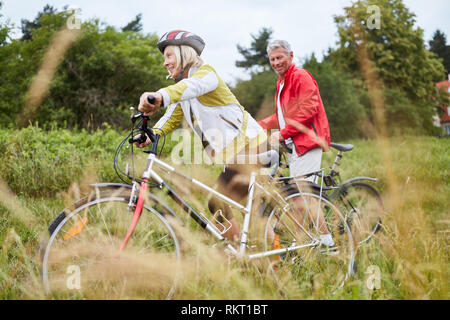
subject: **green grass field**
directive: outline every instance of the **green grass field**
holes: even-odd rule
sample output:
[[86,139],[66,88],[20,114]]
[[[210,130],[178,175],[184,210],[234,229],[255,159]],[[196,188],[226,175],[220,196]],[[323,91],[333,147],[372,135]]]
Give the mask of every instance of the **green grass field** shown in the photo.
[[[295,272],[284,271],[273,273],[266,263],[233,260],[222,254],[221,250],[211,247],[203,234],[193,226],[184,238],[189,246],[184,258],[183,274],[173,298],[178,299],[449,299],[449,250],[450,220],[448,202],[450,191],[450,140],[431,137],[401,136],[385,141],[363,140],[344,141],[355,145],[355,150],[345,154],[339,170],[344,179],[354,176],[367,176],[380,178],[375,185],[381,192],[387,211],[383,220],[383,228],[370,243],[360,248],[357,255],[358,271],[338,292],[331,292],[321,285],[321,279],[334,276],[330,274],[317,275],[307,282]],[[47,299],[59,296],[45,296],[40,277],[39,243],[47,236],[47,226],[60,211],[87,192],[89,184],[95,182],[118,181],[113,168],[114,149],[124,136],[109,128],[90,134],[86,132],[75,133],[63,130],[43,131],[37,128],[28,128],[20,131],[0,130],[0,242],[2,246],[0,254],[0,299]],[[78,297],[92,299],[123,299],[140,298],[146,289],[135,285],[130,290],[118,292],[97,291]],[[211,185],[220,173],[221,166],[190,165],[183,168],[192,176]],[[380,273],[380,282],[375,289],[369,289],[370,273],[375,267]],[[205,196],[192,193],[192,203],[200,206],[205,203]],[[329,166],[334,159],[335,151],[324,154],[323,167]],[[129,267],[138,266],[138,261],[129,261]],[[174,147],[173,143],[168,142],[168,150]]]

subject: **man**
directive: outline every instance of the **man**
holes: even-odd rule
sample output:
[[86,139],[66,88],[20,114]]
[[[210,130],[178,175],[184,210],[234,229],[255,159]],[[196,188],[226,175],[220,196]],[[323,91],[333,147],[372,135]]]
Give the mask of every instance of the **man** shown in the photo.
[[[270,42],[267,48],[271,66],[279,76],[276,87],[275,102],[275,113],[268,117],[258,122],[264,129],[281,129],[271,135],[271,142],[284,141],[292,151],[288,156],[290,175],[294,177],[320,170],[323,151],[328,151],[330,147],[330,132],[327,118],[316,81],[308,71],[296,67],[293,63],[293,52],[288,42],[284,40],[275,40]],[[333,245],[333,241],[325,226],[322,231],[321,241],[327,245]],[[309,179],[314,181],[314,176]]]
[[289,157],[289,163],[291,176],[298,176],[320,170],[322,151],[328,151],[330,147],[330,132],[327,118],[320,95],[317,83],[310,73],[304,69],[297,68],[293,63],[293,53],[288,42],[283,40],[276,40],[269,43],[267,50],[272,68],[279,75],[275,97],[276,113],[258,122],[265,129],[281,129],[272,134],[271,141],[284,141],[293,150]]

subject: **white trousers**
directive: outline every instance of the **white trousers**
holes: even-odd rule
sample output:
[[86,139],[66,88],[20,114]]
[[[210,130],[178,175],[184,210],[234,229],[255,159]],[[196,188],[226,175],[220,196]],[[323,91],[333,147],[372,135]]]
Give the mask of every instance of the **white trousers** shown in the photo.
[[[290,171],[290,176],[294,177],[307,174],[313,172],[317,171],[321,169],[322,149],[320,148],[316,148],[310,150],[304,154],[300,156],[298,156],[295,150],[290,154],[288,158]],[[310,181],[315,182],[317,177],[314,175],[312,176],[305,179]]]

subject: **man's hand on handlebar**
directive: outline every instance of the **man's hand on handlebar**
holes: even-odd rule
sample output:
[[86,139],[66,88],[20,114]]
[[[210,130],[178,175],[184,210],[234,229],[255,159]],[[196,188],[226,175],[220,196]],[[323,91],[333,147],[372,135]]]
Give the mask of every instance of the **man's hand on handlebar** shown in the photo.
[[276,145],[280,143],[280,141],[284,141],[284,139],[281,135],[279,131],[276,131],[272,133],[270,137],[270,143],[274,145]]
[[[141,95],[138,109],[140,112],[144,112],[145,115],[148,116],[152,115],[156,110],[158,108],[162,105],[163,101],[162,95],[160,93],[156,92],[146,92]],[[154,100],[153,104],[149,102],[153,100],[148,98],[149,97],[154,97]]]

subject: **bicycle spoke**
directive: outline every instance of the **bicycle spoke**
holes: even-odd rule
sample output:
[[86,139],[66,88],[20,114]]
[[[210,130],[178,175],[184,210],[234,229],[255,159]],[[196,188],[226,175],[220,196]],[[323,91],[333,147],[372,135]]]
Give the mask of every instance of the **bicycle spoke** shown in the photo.
[[[322,285],[332,292],[336,292],[350,275],[349,271],[354,262],[354,250],[350,230],[346,224],[345,220],[339,210],[326,200],[314,194],[292,192],[285,200],[290,203],[290,210],[277,208],[276,204],[270,215],[266,227],[266,250],[271,250],[275,236],[271,236],[271,231],[279,237],[279,247],[287,249],[302,245],[302,250],[291,251],[281,254],[276,262],[292,269],[299,281],[312,281],[312,279],[321,279]],[[324,232],[327,227],[336,245],[329,247],[321,244],[319,240],[310,244],[313,246],[305,247],[312,239],[318,239]],[[344,227],[344,232],[338,232],[339,223]],[[320,219],[325,220],[325,225],[321,224]],[[313,237],[306,237],[306,231]],[[324,218],[318,217],[319,213]],[[299,203],[304,204],[301,208]],[[294,218],[298,216],[302,218]]]

